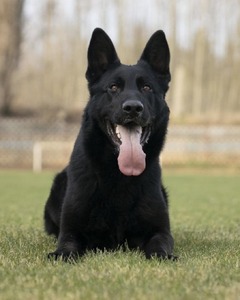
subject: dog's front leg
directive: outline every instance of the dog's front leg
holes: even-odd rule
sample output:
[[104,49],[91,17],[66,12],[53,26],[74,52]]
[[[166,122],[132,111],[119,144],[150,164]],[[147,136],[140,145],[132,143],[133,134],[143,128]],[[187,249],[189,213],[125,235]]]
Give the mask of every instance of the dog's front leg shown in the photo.
[[140,216],[140,225],[143,224],[142,227],[146,229],[146,233],[143,244],[140,249],[143,250],[147,259],[149,259],[153,257],[157,257],[161,259],[176,259],[173,255],[174,244],[174,240],[171,234],[169,215],[166,195],[160,194],[158,200],[154,200],[150,201],[146,204],[147,201],[144,201],[137,214]]
[[60,226],[60,231],[58,239],[58,245],[56,251],[49,253],[48,257],[56,259],[60,258],[65,261],[69,259],[76,259],[84,254],[86,250],[86,242],[82,233],[86,225],[89,214],[87,207],[88,206],[83,204],[88,202],[82,200],[85,199],[84,195],[78,195],[77,199],[75,197],[66,195],[63,206],[62,210]]

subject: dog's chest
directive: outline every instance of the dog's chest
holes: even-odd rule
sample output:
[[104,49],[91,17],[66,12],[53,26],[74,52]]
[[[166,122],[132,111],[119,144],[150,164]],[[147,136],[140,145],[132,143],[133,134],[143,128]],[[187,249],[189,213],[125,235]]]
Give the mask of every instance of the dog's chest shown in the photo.
[[86,232],[87,236],[95,237],[100,243],[100,240],[105,241],[106,237],[114,243],[120,244],[124,242],[125,236],[129,226],[130,222],[132,223],[134,216],[134,200],[130,197],[126,197],[124,199],[123,195],[117,195],[113,193],[111,198],[106,198],[100,197],[94,201],[93,205],[90,210],[89,214],[88,223],[86,228]]

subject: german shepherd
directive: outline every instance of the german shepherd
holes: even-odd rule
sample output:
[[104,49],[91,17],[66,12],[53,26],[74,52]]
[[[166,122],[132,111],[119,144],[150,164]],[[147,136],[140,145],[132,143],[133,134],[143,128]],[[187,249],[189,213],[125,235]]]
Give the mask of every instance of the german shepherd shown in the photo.
[[55,235],[58,239],[58,244],[55,252],[49,253],[49,257],[67,259],[81,257],[89,250],[114,250],[126,246],[130,249],[138,249],[145,253],[146,258],[157,257],[164,259],[174,259],[173,252],[173,240],[170,229],[167,194],[162,183],[161,168],[159,162],[159,156],[164,144],[169,118],[169,110],[165,97],[171,77],[169,69],[170,55],[169,49],[164,32],[160,30],[154,33],[148,41],[138,62],[134,65],[127,65],[121,64],[111,39],[102,29],[96,28],[93,33],[88,50],[88,67],[86,73],[90,97],[84,112],[82,123],[68,166],[55,177],[45,208],[44,216],[46,233]]

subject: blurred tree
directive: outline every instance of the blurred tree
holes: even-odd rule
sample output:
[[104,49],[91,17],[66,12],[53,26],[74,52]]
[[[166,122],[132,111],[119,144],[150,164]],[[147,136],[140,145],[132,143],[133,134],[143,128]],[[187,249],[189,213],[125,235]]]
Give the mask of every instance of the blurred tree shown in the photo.
[[[86,56],[87,48],[92,30],[96,25],[101,27],[112,37],[122,63],[133,64],[139,57],[148,37],[158,29],[164,29],[169,43],[171,54],[171,72],[172,76],[171,87],[167,95],[167,100],[170,106],[173,118],[179,121],[195,120],[203,123],[208,118],[211,122],[214,118],[221,121],[227,113],[233,120],[233,115],[240,119],[240,74],[240,0],[234,0],[193,0],[188,2],[184,0],[150,0],[146,6],[142,1],[112,0],[74,0],[70,1],[46,0],[38,1],[39,5],[35,7],[36,13],[29,16],[29,22],[26,22],[26,35],[23,46],[22,63],[18,70],[14,86],[15,92],[13,104],[7,88],[3,97],[3,81],[12,73],[9,60],[5,59],[6,47],[6,37],[13,39],[12,33],[5,34],[6,26],[2,26],[8,11],[5,6],[12,8],[24,0],[0,0],[0,74],[1,78],[0,95],[0,108],[3,112],[3,99],[10,105],[14,104],[14,109],[31,110],[42,115],[49,113],[67,115],[68,111],[82,110],[88,97],[86,80],[84,76],[87,61]],[[34,27],[32,20],[36,16],[37,20]],[[35,40],[31,38],[33,31]],[[11,27],[15,28],[11,20]],[[15,51],[20,48],[15,47]],[[12,79],[7,82],[12,83]],[[37,46],[32,47],[33,43]]]
[[12,85],[13,79],[13,75],[18,63],[20,55],[20,49],[22,38],[22,16],[24,0],[0,0],[0,34],[1,38],[0,43],[0,114],[5,115],[10,115],[12,111],[11,112],[13,97],[13,89]]

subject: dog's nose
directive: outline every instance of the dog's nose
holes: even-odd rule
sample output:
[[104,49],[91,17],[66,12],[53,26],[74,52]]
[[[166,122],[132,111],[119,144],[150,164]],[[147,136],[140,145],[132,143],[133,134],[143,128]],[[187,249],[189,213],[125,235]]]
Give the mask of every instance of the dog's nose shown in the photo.
[[122,108],[124,113],[131,117],[137,117],[141,115],[144,109],[144,107],[142,103],[140,101],[136,100],[128,100],[123,103]]

